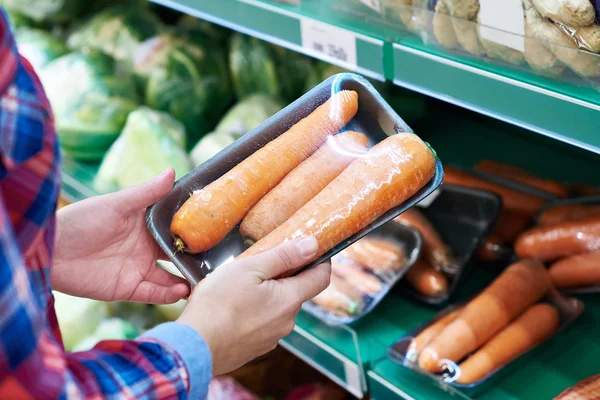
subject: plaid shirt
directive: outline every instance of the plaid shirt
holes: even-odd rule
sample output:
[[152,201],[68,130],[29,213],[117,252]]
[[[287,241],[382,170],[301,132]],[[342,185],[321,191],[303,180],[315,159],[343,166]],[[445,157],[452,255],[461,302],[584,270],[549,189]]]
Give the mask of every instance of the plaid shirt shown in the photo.
[[60,185],[60,155],[50,106],[39,81],[27,60],[19,56],[5,15],[0,8],[0,399],[109,398],[170,398],[205,398],[211,374],[211,358],[205,343],[191,328],[175,323],[163,324],[136,341],[103,341],[89,352],[65,353],[54,309],[50,278],[55,229],[55,213]]

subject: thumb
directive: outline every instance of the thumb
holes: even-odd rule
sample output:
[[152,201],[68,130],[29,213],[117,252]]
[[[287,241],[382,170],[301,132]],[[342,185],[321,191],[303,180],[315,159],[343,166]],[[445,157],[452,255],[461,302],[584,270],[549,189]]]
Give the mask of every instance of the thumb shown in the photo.
[[165,197],[173,187],[175,177],[175,173],[172,168],[168,168],[157,177],[149,181],[120,191],[115,193],[115,202],[127,213],[135,212],[148,207]]
[[308,236],[287,242],[286,242],[273,249],[243,260],[245,265],[249,265],[251,269],[258,273],[261,280],[266,280],[276,278],[282,275],[290,276],[296,270],[306,265],[315,259],[318,249],[318,242],[313,236]]

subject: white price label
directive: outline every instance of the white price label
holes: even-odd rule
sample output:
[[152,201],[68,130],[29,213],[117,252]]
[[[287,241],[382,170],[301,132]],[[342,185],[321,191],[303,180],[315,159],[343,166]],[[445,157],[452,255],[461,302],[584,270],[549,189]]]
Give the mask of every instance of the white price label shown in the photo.
[[316,53],[333,62],[339,62],[346,65],[350,68],[357,66],[356,43],[356,37],[352,32],[311,19],[301,18],[301,35],[303,47],[311,52]]
[[359,0],[368,7],[378,12],[380,12],[382,11],[381,0]]
[[480,34],[483,39],[498,43],[519,51],[524,52],[524,38],[525,32],[524,13],[522,0],[504,0],[500,3],[496,0],[480,0]]
[[426,208],[430,206],[436,199],[440,194],[442,189],[438,188],[425,198],[418,203],[417,202],[417,206],[424,208]]
[[362,393],[363,393],[361,385],[361,378],[360,371],[357,365],[348,362],[344,362],[344,369],[346,380],[347,390],[359,398],[362,397]]

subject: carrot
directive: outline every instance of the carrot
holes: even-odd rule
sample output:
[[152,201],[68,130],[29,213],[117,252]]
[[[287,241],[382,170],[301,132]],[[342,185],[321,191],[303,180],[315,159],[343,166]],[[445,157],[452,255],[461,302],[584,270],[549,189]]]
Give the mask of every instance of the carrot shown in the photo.
[[578,183],[573,183],[568,185],[569,193],[569,197],[577,197],[594,196],[600,194],[600,188],[596,186],[586,184]]
[[407,257],[403,249],[389,240],[372,237],[368,237],[358,241],[343,251],[342,254],[346,257],[353,260],[364,267],[372,271],[396,271],[402,269],[406,263]]
[[600,250],[600,217],[593,217],[582,220],[565,222],[557,225],[538,227],[533,228],[523,233],[518,239],[515,244],[515,251],[518,256],[522,258],[535,258],[545,262],[555,260],[560,258],[593,251]]
[[358,314],[362,311],[363,307],[362,295],[357,289],[340,277],[334,274],[332,274],[329,286],[321,293],[312,299],[313,302],[325,310],[335,315],[350,316]]
[[526,352],[552,335],[558,327],[560,322],[560,315],[556,308],[548,304],[538,304],[531,307],[517,319],[495,336],[481,348],[459,365],[460,373],[457,382],[463,384],[473,383],[481,380]]
[[292,171],[250,210],[240,225],[240,234],[258,241],[284,222],[322,190],[350,164],[356,158],[366,153],[369,145],[369,140],[365,135],[350,131],[330,137],[325,144],[310,157]]
[[555,287],[560,288],[580,288],[600,284],[600,252],[589,253],[577,255],[558,261],[551,266],[549,270],[550,277]]
[[418,260],[406,273],[406,279],[418,292],[426,296],[433,297],[438,297],[444,295],[448,290],[448,280],[443,274],[437,271],[423,260]]
[[494,262],[498,261],[509,251],[503,242],[498,236],[492,234],[485,238],[479,246],[477,252],[477,260],[484,262]]
[[432,324],[419,333],[411,342],[407,350],[407,356],[412,358],[418,355],[422,350],[428,344],[447,326],[457,318],[462,308],[458,308]]
[[467,304],[456,320],[448,325],[421,353],[418,361],[421,368],[431,372],[439,372],[443,367],[444,360],[459,361],[471,352],[475,350],[501,330],[530,306],[542,298],[551,286],[547,271],[541,263],[533,260],[522,260],[507,268],[494,282],[473,300]]
[[570,204],[572,205],[562,205],[550,208],[541,213],[537,221],[538,225],[545,226],[555,225],[563,222],[579,220],[591,217],[600,216],[600,205]]
[[510,244],[514,243],[515,239],[532,223],[532,216],[525,216],[508,212],[502,212],[499,217],[494,226],[492,233],[505,243]]
[[477,189],[489,191],[497,194],[502,198],[504,210],[521,215],[533,216],[547,201],[539,197],[518,191],[483,179],[472,175],[455,168],[445,165],[444,170],[445,174],[444,179],[444,183],[452,184]]
[[415,207],[410,208],[396,218],[395,221],[404,225],[412,227],[419,231],[423,240],[423,246],[422,250],[429,264],[438,270],[455,269],[455,261],[451,250],[444,242],[434,227],[421,212]]
[[340,256],[336,256],[331,259],[332,271],[333,273],[341,277],[361,292],[368,295],[374,295],[382,290],[382,282],[375,275],[365,272],[360,265],[353,261]]
[[560,198],[566,198],[569,194],[568,188],[556,181],[546,179],[542,179],[521,168],[511,165],[489,160],[484,160],[475,165],[474,170],[487,173],[496,176],[526,185],[531,187],[554,195]]
[[271,249],[286,241],[303,236],[314,236],[320,245],[314,259],[322,255],[339,243],[368,225],[392,208],[401,204],[413,195],[431,179],[435,172],[435,157],[430,148],[414,134],[402,133],[390,137],[373,147],[366,155],[352,162],[344,171],[316,196],[278,228],[256,243],[239,257],[245,257],[258,254]]
[[293,126],[287,131],[258,150],[220,178],[203,188],[193,193],[173,217],[170,230],[175,239],[175,247],[179,250],[184,250],[190,253],[198,253],[208,250],[221,241],[246,215],[249,210],[271,189],[299,164],[319,148],[328,137],[341,129],[354,117],[358,108],[358,94],[353,91],[342,91],[337,93],[305,118]]

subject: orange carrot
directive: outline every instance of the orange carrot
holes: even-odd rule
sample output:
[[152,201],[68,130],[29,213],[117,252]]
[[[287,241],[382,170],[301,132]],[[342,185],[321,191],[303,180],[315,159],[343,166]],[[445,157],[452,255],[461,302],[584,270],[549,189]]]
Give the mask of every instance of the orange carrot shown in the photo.
[[558,327],[560,322],[560,315],[556,308],[548,304],[538,304],[531,307],[516,320],[495,336],[481,348],[459,365],[460,373],[457,382],[463,384],[468,384],[476,382],[482,379],[526,352],[552,335]]
[[331,261],[332,272],[341,277],[353,286],[363,293],[370,295],[374,295],[382,290],[382,282],[375,275],[368,273],[361,268],[361,266],[354,261],[338,255],[332,258]]
[[587,218],[600,216],[600,205],[584,204],[573,204],[569,205],[562,205],[550,208],[541,213],[537,221],[538,225],[545,226],[555,225],[563,222],[580,220]]
[[533,260],[522,260],[507,268],[494,282],[473,300],[467,304],[456,320],[450,324],[421,352],[418,360],[420,367],[431,372],[439,372],[443,367],[443,360],[458,362],[468,354],[475,350],[501,330],[530,306],[542,298],[551,286],[548,274],[543,264]]
[[388,240],[374,237],[368,237],[358,241],[346,249],[342,253],[344,256],[353,260],[364,267],[372,271],[394,271],[402,269],[406,263],[407,257],[403,249],[396,244]]
[[596,186],[586,184],[578,183],[573,183],[568,185],[569,193],[569,197],[577,197],[594,196],[600,194],[600,188]]
[[406,279],[418,292],[426,296],[433,297],[438,297],[444,295],[448,290],[448,281],[444,274],[437,271],[423,260],[418,260],[406,273]]
[[440,270],[451,269],[455,269],[455,261],[450,248],[444,243],[439,234],[433,226],[421,212],[415,206],[396,217],[395,221],[407,226],[413,227],[419,231],[423,240],[423,246],[422,251],[428,263],[436,269]]
[[244,252],[241,257],[255,255],[274,248],[286,241],[305,236],[314,236],[320,244],[315,259],[363,228],[394,207],[400,205],[430,181],[435,172],[435,157],[430,148],[415,134],[401,133],[389,137],[372,148],[365,156],[354,161],[335,179],[323,190],[283,224]]
[[179,250],[184,250],[190,253],[198,253],[208,250],[221,241],[246,215],[251,208],[271,189],[299,164],[319,148],[329,136],[337,132],[353,118],[358,109],[358,94],[353,91],[342,91],[337,93],[305,118],[293,126],[287,131],[258,150],[220,178],[203,188],[193,193],[173,217],[170,229],[175,239],[175,247]]
[[506,187],[502,185],[485,180],[449,166],[444,166],[444,173],[445,171],[444,182],[447,183],[477,189],[489,191],[497,194],[502,198],[504,210],[521,215],[532,216],[546,203],[546,200],[536,196],[525,193]]
[[545,262],[555,260],[560,258],[593,251],[600,250],[600,217],[594,217],[581,220],[561,223],[556,225],[533,228],[523,233],[518,239],[515,244],[515,251],[518,256],[522,258],[534,258]]
[[493,234],[483,239],[483,240],[479,246],[477,252],[477,260],[484,262],[494,262],[498,261],[506,254],[508,250],[504,243],[500,240],[498,236]]
[[559,261],[553,264],[549,270],[550,277],[555,287],[560,288],[580,288],[600,284],[600,252],[592,252],[590,253],[576,255]]
[[340,277],[332,273],[329,287],[311,300],[325,310],[335,315],[348,316],[359,314],[362,310],[363,306],[362,295],[357,289]]
[[350,164],[356,158],[366,153],[369,143],[368,138],[363,134],[350,131],[329,137],[326,143],[310,157],[293,170],[276,186],[261,199],[249,212],[240,225],[240,234],[258,241],[284,222],[322,190]]
[[511,165],[489,160],[484,160],[475,165],[474,170],[487,173],[496,176],[526,185],[531,187],[554,195],[560,198],[566,198],[569,194],[568,188],[556,181],[539,178],[524,169]]
[[408,348],[407,353],[411,357],[416,356],[447,326],[457,318],[462,308],[458,308],[440,319],[423,330],[412,340]]

